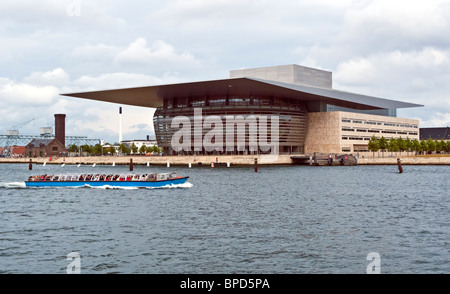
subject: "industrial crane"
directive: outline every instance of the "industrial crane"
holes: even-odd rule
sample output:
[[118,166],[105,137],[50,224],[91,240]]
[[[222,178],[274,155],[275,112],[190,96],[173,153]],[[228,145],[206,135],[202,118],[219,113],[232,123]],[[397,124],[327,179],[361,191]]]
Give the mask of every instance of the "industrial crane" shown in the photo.
[[27,121],[25,121],[11,127],[10,129],[6,131],[8,133],[5,135],[13,135],[17,136],[19,135],[18,130],[19,128],[24,126],[30,123],[35,120],[37,119],[35,118],[32,119]]
[[34,118],[20,123],[11,127],[10,129],[6,130],[6,136],[1,135],[0,142],[0,146],[4,146],[1,156],[11,156],[12,150],[11,142],[12,143],[21,138],[19,135],[19,128],[24,126],[36,120],[36,118]]

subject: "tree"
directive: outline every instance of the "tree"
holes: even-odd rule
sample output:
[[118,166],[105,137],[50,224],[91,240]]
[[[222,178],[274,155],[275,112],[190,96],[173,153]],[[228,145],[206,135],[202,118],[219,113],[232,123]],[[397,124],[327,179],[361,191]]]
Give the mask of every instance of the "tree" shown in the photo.
[[111,155],[115,155],[116,154],[116,150],[114,146],[112,146],[108,148],[108,152],[112,153],[111,154]]
[[392,152],[395,152],[399,151],[399,147],[396,139],[392,138],[389,141],[389,147],[388,147],[391,152],[391,156],[392,154]]
[[389,145],[389,143],[386,138],[383,137],[385,136],[382,136],[379,141],[379,146],[380,150],[382,150],[383,153],[388,147]]
[[440,151],[438,152],[444,151],[443,148],[443,143],[444,143],[441,139],[441,141],[436,140],[435,142],[436,146],[436,151]]
[[119,149],[119,153],[120,152],[123,154],[129,154],[131,153],[131,149],[126,146],[127,145],[121,144],[120,145],[118,149]]
[[138,152],[138,147],[133,143],[132,142],[131,149],[132,153],[134,154]]
[[380,148],[379,140],[373,135],[369,141],[368,144],[368,150],[373,152],[373,156],[374,158],[374,153],[378,151]]
[[155,144],[152,148],[152,152],[155,153],[159,153],[157,154],[161,153],[161,149],[157,146]]
[[428,148],[426,150],[431,153],[436,150],[436,144],[434,140],[430,138],[425,142],[427,142]]
[[92,153],[97,154],[102,154],[102,146],[99,144],[97,144],[93,146],[92,149]]
[[445,142],[445,141],[442,140],[442,150],[446,152],[449,152],[450,150],[450,141]]
[[421,145],[418,139],[414,139],[412,142],[413,145],[412,150],[415,151],[416,156],[417,154],[417,153],[421,152]]
[[80,146],[81,150],[81,152],[86,152],[90,154],[92,153],[92,146],[91,146],[87,144]]
[[423,140],[420,141],[421,151],[426,152],[428,150],[428,146],[427,141]]
[[142,154],[145,154],[147,151],[147,147],[144,145],[143,145],[139,148],[139,152]]
[[69,152],[73,152],[78,153],[79,151],[79,149],[77,145],[73,144],[69,146]]
[[397,143],[398,147],[401,152],[406,151],[408,149],[406,140],[403,140],[401,136],[400,138],[397,139]]
[[412,140],[408,137],[407,136],[406,143],[407,151],[409,152],[414,150],[414,145]]

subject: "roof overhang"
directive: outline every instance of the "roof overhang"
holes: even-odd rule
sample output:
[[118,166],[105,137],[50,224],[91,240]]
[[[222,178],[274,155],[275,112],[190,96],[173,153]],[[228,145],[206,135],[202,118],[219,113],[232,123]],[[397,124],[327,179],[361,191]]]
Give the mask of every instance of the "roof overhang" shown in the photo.
[[265,80],[253,78],[233,78],[227,79],[184,83],[120,89],[64,94],[61,95],[100,101],[128,105],[157,108],[163,106],[163,102],[164,98],[181,97],[216,96],[227,95],[233,96],[240,95],[245,97],[252,96],[268,96],[281,97],[301,100],[306,102],[321,101],[334,105],[350,108],[363,110],[368,109],[387,109],[417,107],[422,107],[423,105],[408,103],[399,101],[328,89],[297,85]]

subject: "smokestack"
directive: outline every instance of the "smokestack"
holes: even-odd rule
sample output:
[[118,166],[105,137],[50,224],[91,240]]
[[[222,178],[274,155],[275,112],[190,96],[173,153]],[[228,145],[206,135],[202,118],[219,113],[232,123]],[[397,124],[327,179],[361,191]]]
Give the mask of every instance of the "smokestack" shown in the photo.
[[119,107],[119,145],[122,141],[122,107]]
[[66,115],[64,114],[55,114],[55,138],[63,144],[64,147],[65,145],[65,119]]

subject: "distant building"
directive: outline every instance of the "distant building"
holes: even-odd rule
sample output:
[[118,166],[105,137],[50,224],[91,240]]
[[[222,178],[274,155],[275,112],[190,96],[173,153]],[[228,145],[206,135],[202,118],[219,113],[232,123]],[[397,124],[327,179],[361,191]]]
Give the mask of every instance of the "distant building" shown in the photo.
[[16,157],[21,157],[25,156],[25,152],[26,148],[25,146],[12,146],[8,147],[4,147],[6,148],[0,147],[0,154],[1,156]]
[[437,140],[450,141],[450,127],[446,126],[448,127],[425,128],[420,128],[420,140],[427,140],[430,138],[434,140]]
[[[213,152],[226,152],[226,154],[257,154],[267,152],[267,148],[262,148],[263,144],[255,148],[253,139],[247,131],[238,136],[234,131],[234,125],[225,136],[218,122],[216,128],[222,131],[222,140],[214,143],[214,151],[207,150],[203,144],[212,125],[204,127],[202,117],[209,117],[221,121],[222,127],[228,119],[247,118],[259,121],[259,126],[265,128],[267,142],[272,141],[272,131],[267,125],[268,118],[275,117],[279,119],[279,126],[274,135],[280,153],[310,153],[317,152],[330,153],[353,152],[368,152],[368,143],[371,137],[391,139],[408,137],[412,140],[419,138],[419,120],[397,117],[397,109],[424,106],[411,103],[341,91],[332,88],[332,72],[296,65],[283,65],[279,66],[236,70],[230,71],[230,77],[225,79],[161,85],[122,89],[65,94],[63,95],[94,100],[138,106],[156,108],[153,121],[158,146],[163,149],[164,154],[209,154]],[[191,140],[186,140],[186,147],[172,146],[172,140],[180,129],[179,124],[174,123],[174,118],[182,119],[190,130],[184,137],[188,138],[191,133]],[[250,123],[244,122],[242,129],[250,127]]]
[[121,141],[121,143],[130,148],[134,144],[138,149],[138,150],[143,146],[147,147],[146,148],[155,146],[157,143],[156,139],[154,140],[150,140],[125,140]]
[[65,147],[58,139],[54,138],[52,139],[33,139],[30,143],[26,145],[25,155],[29,157],[38,157],[59,156],[68,153]]

